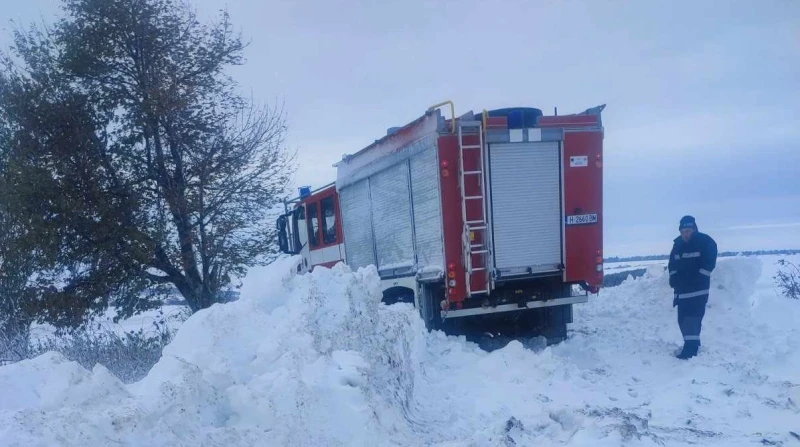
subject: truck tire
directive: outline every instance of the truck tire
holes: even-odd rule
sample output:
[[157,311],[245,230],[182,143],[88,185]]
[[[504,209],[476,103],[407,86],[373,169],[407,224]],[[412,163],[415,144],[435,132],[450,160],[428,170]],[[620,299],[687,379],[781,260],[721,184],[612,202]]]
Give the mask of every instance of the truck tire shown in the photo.
[[548,345],[557,344],[567,339],[567,326],[570,321],[571,323],[572,305],[565,305],[561,306],[556,306],[545,309],[544,320],[544,326],[542,335],[547,338]]
[[404,287],[393,287],[384,291],[383,294],[382,302],[388,305],[391,305],[397,303],[414,303],[414,290]]
[[444,290],[439,284],[421,284],[419,296],[419,313],[428,330],[438,330],[442,328],[442,323],[440,309],[440,303],[444,296]]
[[[548,345],[556,344],[566,340],[568,333],[567,325],[573,322],[573,309],[572,304],[548,308],[549,311],[545,317],[545,334],[542,334],[548,339]],[[568,297],[572,295],[572,284],[562,284],[561,297]]]

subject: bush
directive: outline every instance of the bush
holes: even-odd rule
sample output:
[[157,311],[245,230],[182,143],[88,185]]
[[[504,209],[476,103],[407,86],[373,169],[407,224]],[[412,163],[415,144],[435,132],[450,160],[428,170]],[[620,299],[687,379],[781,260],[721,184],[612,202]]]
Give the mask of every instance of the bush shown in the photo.
[[791,299],[800,300],[800,267],[789,261],[783,259],[778,261],[778,265],[782,266],[774,277],[775,281],[776,280],[779,291],[785,296]]
[[77,362],[87,369],[91,369],[97,364],[102,364],[121,380],[126,383],[136,382],[146,376],[151,367],[160,359],[163,349],[172,339],[174,333],[168,329],[162,328],[156,333],[141,330],[128,332],[121,335],[109,330],[91,331],[84,329],[74,331],[68,334],[49,338],[36,342],[31,346],[29,356],[33,357],[49,351],[57,351],[70,360]]
[[30,333],[26,330],[12,330],[0,321],[0,366],[7,364],[16,362],[30,357],[29,352],[30,345],[29,342]]
[[33,335],[30,326],[24,326],[24,330],[7,330],[22,327],[18,325],[10,326],[2,324],[10,321],[0,318],[0,366],[35,357],[50,351],[60,352],[67,359],[77,362],[87,369],[91,369],[97,364],[101,364],[125,383],[131,383],[142,379],[159,359],[165,346],[171,342],[177,329],[176,323],[184,321],[191,313],[188,307],[173,310],[166,316],[162,308],[151,321],[144,320],[140,329],[123,332],[120,326],[109,321],[97,321],[75,329],[57,329],[55,333],[44,336]]

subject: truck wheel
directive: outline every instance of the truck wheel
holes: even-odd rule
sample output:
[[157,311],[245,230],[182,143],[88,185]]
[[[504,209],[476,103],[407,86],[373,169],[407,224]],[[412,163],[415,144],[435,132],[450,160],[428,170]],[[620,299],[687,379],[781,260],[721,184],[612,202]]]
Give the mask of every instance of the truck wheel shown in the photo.
[[382,300],[385,304],[390,305],[401,302],[408,303],[414,303],[414,291],[408,288],[404,287],[393,287],[384,291]]
[[[567,325],[573,322],[573,309],[572,304],[548,308],[544,318],[544,335],[548,341],[548,345],[557,344],[567,339]],[[572,284],[562,284],[562,297],[568,297],[572,295]]]
[[542,335],[546,337],[549,345],[556,344],[566,340],[567,336],[567,325],[571,319],[571,305],[566,305],[562,306],[557,306],[545,309],[544,322],[544,326]]
[[442,328],[442,324],[440,310],[440,303],[444,296],[444,290],[436,284],[424,284],[420,286],[419,313],[428,330],[438,330]]

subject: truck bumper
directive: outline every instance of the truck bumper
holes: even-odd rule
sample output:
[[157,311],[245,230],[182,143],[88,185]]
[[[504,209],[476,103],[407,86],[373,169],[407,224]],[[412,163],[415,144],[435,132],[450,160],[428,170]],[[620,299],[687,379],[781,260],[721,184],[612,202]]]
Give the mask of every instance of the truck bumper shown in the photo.
[[588,295],[581,295],[542,301],[527,301],[523,307],[516,303],[504,304],[493,307],[482,307],[442,311],[441,315],[443,319],[456,318],[479,315],[491,314],[504,312],[521,311],[531,309],[583,303],[588,302]]

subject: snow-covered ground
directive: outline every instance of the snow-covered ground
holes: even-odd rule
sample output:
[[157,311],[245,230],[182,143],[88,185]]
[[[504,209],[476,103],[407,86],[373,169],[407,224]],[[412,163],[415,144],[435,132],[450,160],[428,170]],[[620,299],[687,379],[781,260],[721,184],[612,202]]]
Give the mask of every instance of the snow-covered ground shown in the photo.
[[800,398],[800,303],[777,296],[772,278],[775,258],[722,258],[713,276],[713,290],[704,324],[700,356],[687,362],[673,358],[681,339],[664,270],[654,266],[647,275],[603,292],[576,309],[570,340],[535,353],[516,342],[489,354],[462,339],[426,331],[412,306],[380,304],[379,283],[375,270],[352,272],[342,265],[303,277],[292,276],[293,259],[250,273],[238,302],[215,306],[189,318],[146,379],[126,387],[100,366],[88,371],[52,353],[0,369],[0,446],[78,445],[305,446],[500,446],[565,445],[596,446],[707,445],[800,445]]

